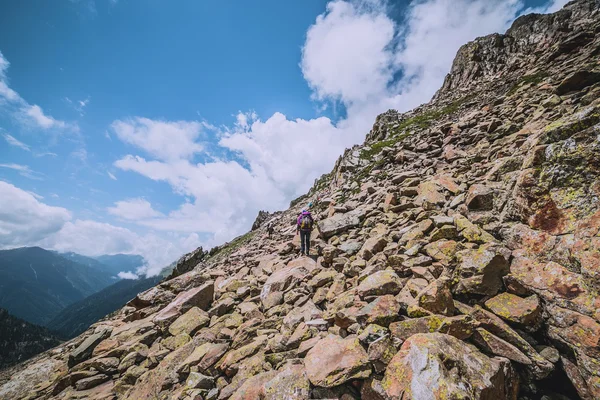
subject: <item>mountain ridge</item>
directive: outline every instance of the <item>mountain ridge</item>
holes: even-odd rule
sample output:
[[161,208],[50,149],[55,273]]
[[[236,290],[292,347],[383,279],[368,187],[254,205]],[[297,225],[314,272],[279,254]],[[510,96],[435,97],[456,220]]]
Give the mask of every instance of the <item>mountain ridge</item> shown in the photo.
[[71,303],[82,299],[111,284],[113,280],[109,274],[74,262],[50,251],[37,247],[24,247],[22,248],[0,251],[0,305],[16,316],[37,324],[44,324],[57,312]]
[[89,326],[122,307],[139,293],[161,282],[162,276],[145,279],[141,278],[137,280],[121,280],[83,299],[68,306],[57,314],[53,319],[46,323],[46,327],[57,334],[64,339],[69,339],[85,331]]

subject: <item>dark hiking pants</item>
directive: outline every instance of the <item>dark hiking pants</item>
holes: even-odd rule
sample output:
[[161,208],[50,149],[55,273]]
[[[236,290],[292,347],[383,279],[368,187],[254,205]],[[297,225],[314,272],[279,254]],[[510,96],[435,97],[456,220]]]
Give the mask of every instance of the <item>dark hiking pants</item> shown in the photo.
[[309,231],[302,231],[301,229],[300,233],[301,243],[301,253],[307,255],[309,254],[310,248],[310,236],[311,232]]

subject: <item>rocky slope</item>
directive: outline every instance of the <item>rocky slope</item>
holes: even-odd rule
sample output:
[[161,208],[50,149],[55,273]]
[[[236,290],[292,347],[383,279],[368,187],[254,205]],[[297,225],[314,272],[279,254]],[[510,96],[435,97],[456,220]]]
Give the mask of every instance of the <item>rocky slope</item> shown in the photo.
[[[13,371],[12,379],[0,388],[0,398],[13,399],[345,399],[600,399],[600,320],[598,291],[600,283],[600,3],[595,0],[577,0],[556,14],[521,17],[506,34],[481,38],[461,48],[444,85],[431,103],[403,115],[391,110],[379,116],[364,145],[346,151],[329,174],[317,181],[309,193],[275,218],[275,232],[269,239],[263,226],[210,253],[199,251],[181,259],[172,278],[136,297],[116,315],[93,326],[84,335]],[[314,257],[298,257],[298,238],[294,236],[294,217],[308,201],[314,201],[319,235],[313,239]]]

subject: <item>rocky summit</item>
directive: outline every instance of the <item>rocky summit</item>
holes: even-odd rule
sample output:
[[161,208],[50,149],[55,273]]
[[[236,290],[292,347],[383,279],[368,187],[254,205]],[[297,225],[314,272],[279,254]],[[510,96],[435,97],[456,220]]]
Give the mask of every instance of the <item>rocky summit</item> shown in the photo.
[[[443,85],[431,102],[405,114],[390,110],[378,117],[364,144],[346,151],[330,173],[317,180],[308,194],[293,202],[287,211],[258,218],[253,231],[208,253],[201,251],[182,258],[173,276],[138,296],[118,312],[92,326],[86,333],[12,370],[10,379],[0,389],[0,399],[237,399],[418,399],[543,399],[600,399],[600,30],[600,1],[576,0],[553,15],[521,16],[506,33],[482,37],[461,48]],[[298,257],[299,242],[294,225],[297,213],[311,201],[317,228],[312,237],[312,257]],[[265,228],[272,223],[272,235]]]

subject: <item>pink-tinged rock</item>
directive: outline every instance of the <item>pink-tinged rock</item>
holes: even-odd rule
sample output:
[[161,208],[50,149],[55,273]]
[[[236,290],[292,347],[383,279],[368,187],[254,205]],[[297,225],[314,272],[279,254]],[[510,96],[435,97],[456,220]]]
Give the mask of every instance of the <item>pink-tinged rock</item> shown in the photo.
[[430,334],[418,334],[411,337],[403,344],[399,352],[393,357],[386,370],[382,384],[386,394],[390,400],[416,399],[443,400],[450,398],[509,400],[516,400],[518,393],[518,376],[513,370],[509,360],[498,358],[490,358],[452,336],[436,333]]
[[390,295],[385,295],[379,297],[364,307],[359,310],[357,316],[356,314],[357,321],[363,325],[374,324],[387,327],[390,323],[399,319],[400,305],[394,296]]
[[383,207],[385,212],[389,211],[390,207],[396,205],[397,203],[397,198],[396,193],[388,193],[385,198],[384,201]]
[[132,389],[122,397],[126,400],[149,400],[158,397],[161,392],[168,390],[179,381],[176,372],[177,368],[192,352],[197,344],[193,342],[188,342],[187,344],[167,354],[156,367],[148,371],[139,377]]
[[548,330],[548,335],[555,340],[562,342],[572,348],[577,352],[583,353],[590,357],[600,360],[600,323],[590,317],[565,308],[558,307],[554,305],[550,305],[546,308],[551,318]]
[[517,348],[531,360],[532,364],[526,367],[537,379],[542,379],[548,376],[554,369],[553,364],[538,354],[532,346],[507,324],[494,314],[485,310],[479,306],[475,306],[469,313],[478,323],[479,327],[483,328],[507,342],[513,345]]
[[460,192],[460,187],[456,182],[451,176],[446,174],[436,176],[433,180],[433,181],[443,188],[447,190],[453,194],[456,194]]
[[302,268],[310,272],[314,271],[317,267],[317,262],[313,259],[310,257],[300,257],[290,261],[287,265],[287,267],[294,268]]
[[442,205],[446,202],[445,196],[442,192],[442,189],[435,181],[421,182],[417,188],[418,194],[416,201],[417,204],[421,204],[424,202],[435,205]]
[[522,285],[548,302],[551,302],[563,307],[571,307],[583,313],[588,314],[600,320],[600,298],[587,290],[584,281],[580,275],[555,262],[538,261],[525,254],[524,250],[518,250],[513,253],[514,258],[510,268],[512,277]]
[[[262,289],[260,296],[263,306],[272,293],[281,292],[292,286],[296,285],[309,275],[316,265],[313,260],[307,257],[292,261],[285,267],[278,270],[269,276]],[[266,303],[272,304],[274,302],[270,301]]]
[[193,288],[178,294],[176,298],[164,308],[154,317],[153,322],[158,325],[163,325],[175,319],[193,307],[197,307],[203,310],[207,310],[212,302],[214,293],[214,282],[210,281],[199,287]]
[[403,281],[394,271],[388,270],[383,270],[370,275],[361,282],[357,288],[357,292],[360,297],[363,298],[367,296],[378,296],[390,294],[395,295],[399,293],[403,286]]
[[265,390],[264,385],[273,378],[277,375],[277,371],[268,371],[254,376],[244,382],[230,398],[230,400],[257,400],[264,399],[265,394]]
[[368,261],[376,254],[380,252],[384,249],[387,244],[387,240],[382,236],[378,236],[367,239],[359,252],[359,256],[364,259]]
[[311,383],[316,386],[329,388],[340,385],[352,379],[365,379],[369,377],[371,373],[371,367],[368,359],[368,355],[356,337],[351,337],[344,339],[335,335],[330,335],[320,341],[309,351],[304,360],[307,375]]

